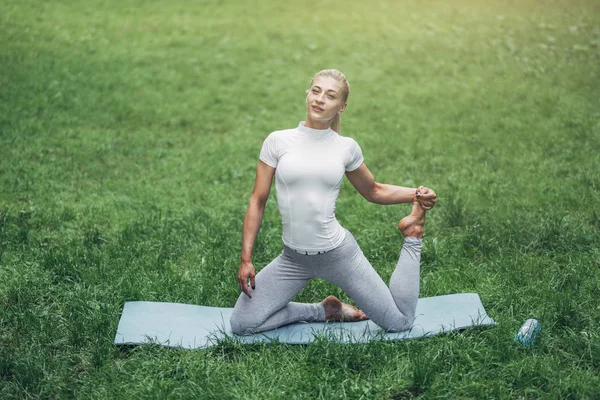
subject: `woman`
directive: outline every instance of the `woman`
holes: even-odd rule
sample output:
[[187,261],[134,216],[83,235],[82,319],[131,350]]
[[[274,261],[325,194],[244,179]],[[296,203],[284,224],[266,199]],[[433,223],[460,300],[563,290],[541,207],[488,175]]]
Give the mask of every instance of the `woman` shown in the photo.
[[[437,200],[434,190],[422,187],[417,189],[377,183],[364,163],[360,147],[354,140],[340,135],[340,114],[346,110],[349,86],[345,76],[337,70],[324,70],[315,75],[306,96],[306,120],[296,128],[271,133],[263,143],[257,168],[255,184],[243,225],[241,260],[238,276],[241,292],[231,318],[232,331],[237,334],[250,334],[301,321],[357,321],[369,318],[383,329],[401,331],[410,328],[413,321],[419,292],[420,256],[426,211],[432,208]],[[351,233],[340,226],[334,215],[335,205],[344,174],[366,200],[379,204],[412,203],[412,212],[398,223],[398,227],[405,237],[399,260],[388,287],[366,259]],[[282,219],[284,251],[256,275],[251,256],[271,187],[275,176],[278,205]],[[331,296],[318,303],[297,303],[291,301],[311,278],[322,278],[342,288],[364,312]]]

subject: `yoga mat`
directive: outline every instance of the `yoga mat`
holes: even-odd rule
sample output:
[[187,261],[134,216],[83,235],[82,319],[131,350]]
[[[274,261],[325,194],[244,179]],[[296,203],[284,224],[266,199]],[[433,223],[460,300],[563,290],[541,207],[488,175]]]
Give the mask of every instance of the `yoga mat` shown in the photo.
[[307,344],[320,337],[345,343],[362,343],[374,340],[400,340],[426,337],[477,326],[492,326],[496,324],[487,314],[477,293],[463,293],[424,298],[419,298],[417,306],[415,320],[411,329],[403,332],[385,332],[371,321],[312,323],[301,322],[281,327],[277,329],[246,336],[239,336],[232,333],[229,321],[233,309],[173,303],[136,301],[125,303],[117,331],[114,343],[118,345],[135,345],[153,343],[169,347],[179,347],[187,349],[206,348],[215,345],[218,341],[227,337],[232,337],[244,343],[267,342],[275,341],[292,344]]

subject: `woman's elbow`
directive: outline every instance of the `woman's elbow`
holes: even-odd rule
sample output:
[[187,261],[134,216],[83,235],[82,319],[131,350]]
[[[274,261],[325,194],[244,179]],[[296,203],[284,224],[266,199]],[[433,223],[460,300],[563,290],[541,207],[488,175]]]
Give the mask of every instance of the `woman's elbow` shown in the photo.
[[363,196],[368,202],[376,204],[380,204],[380,186],[376,181],[372,188],[369,190],[363,193]]
[[264,210],[266,205],[268,197],[267,199],[265,196],[265,198],[257,196],[252,196],[249,203],[249,208],[260,211]]
[[374,195],[370,193],[362,196],[367,200],[367,201],[374,204],[378,204]]

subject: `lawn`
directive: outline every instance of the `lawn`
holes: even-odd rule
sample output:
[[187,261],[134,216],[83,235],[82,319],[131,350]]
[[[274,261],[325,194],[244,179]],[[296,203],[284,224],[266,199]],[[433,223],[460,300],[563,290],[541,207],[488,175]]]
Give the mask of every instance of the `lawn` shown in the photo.
[[[0,398],[112,398],[301,399],[506,398],[600,398],[600,4],[595,0],[394,1],[140,1],[4,0],[0,5]],[[421,297],[476,291],[497,326],[413,341],[344,345],[323,340],[307,345],[244,345],[229,339],[208,350],[190,351],[149,346],[125,348],[112,345],[124,301],[145,300],[229,307],[236,301],[241,229],[262,141],[271,131],[293,127],[304,118],[304,93],[314,72],[333,67],[345,72],[352,89],[341,132],[357,140],[377,181],[407,186],[429,185],[438,193],[438,205],[428,214],[421,270]],[[346,180],[337,205],[338,220],[355,235],[363,251],[385,280],[391,276],[402,240],[395,223],[410,211],[408,205],[382,206],[367,203]],[[281,223],[272,192],[254,253],[254,263],[259,269],[281,252]],[[512,340],[522,322],[534,316],[544,327],[534,346],[528,350]],[[350,298],[327,282],[313,281],[298,295],[298,301],[318,301],[332,293],[349,302]]]

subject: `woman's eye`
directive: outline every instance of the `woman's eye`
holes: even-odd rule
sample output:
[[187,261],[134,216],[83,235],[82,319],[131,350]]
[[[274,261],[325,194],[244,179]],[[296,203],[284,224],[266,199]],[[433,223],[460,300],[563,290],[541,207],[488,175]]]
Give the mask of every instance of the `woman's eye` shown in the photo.
[[317,94],[318,92],[318,90],[314,89],[313,88],[312,93]]
[[336,98],[332,95],[331,95],[326,96],[330,99],[332,99],[332,100]]

